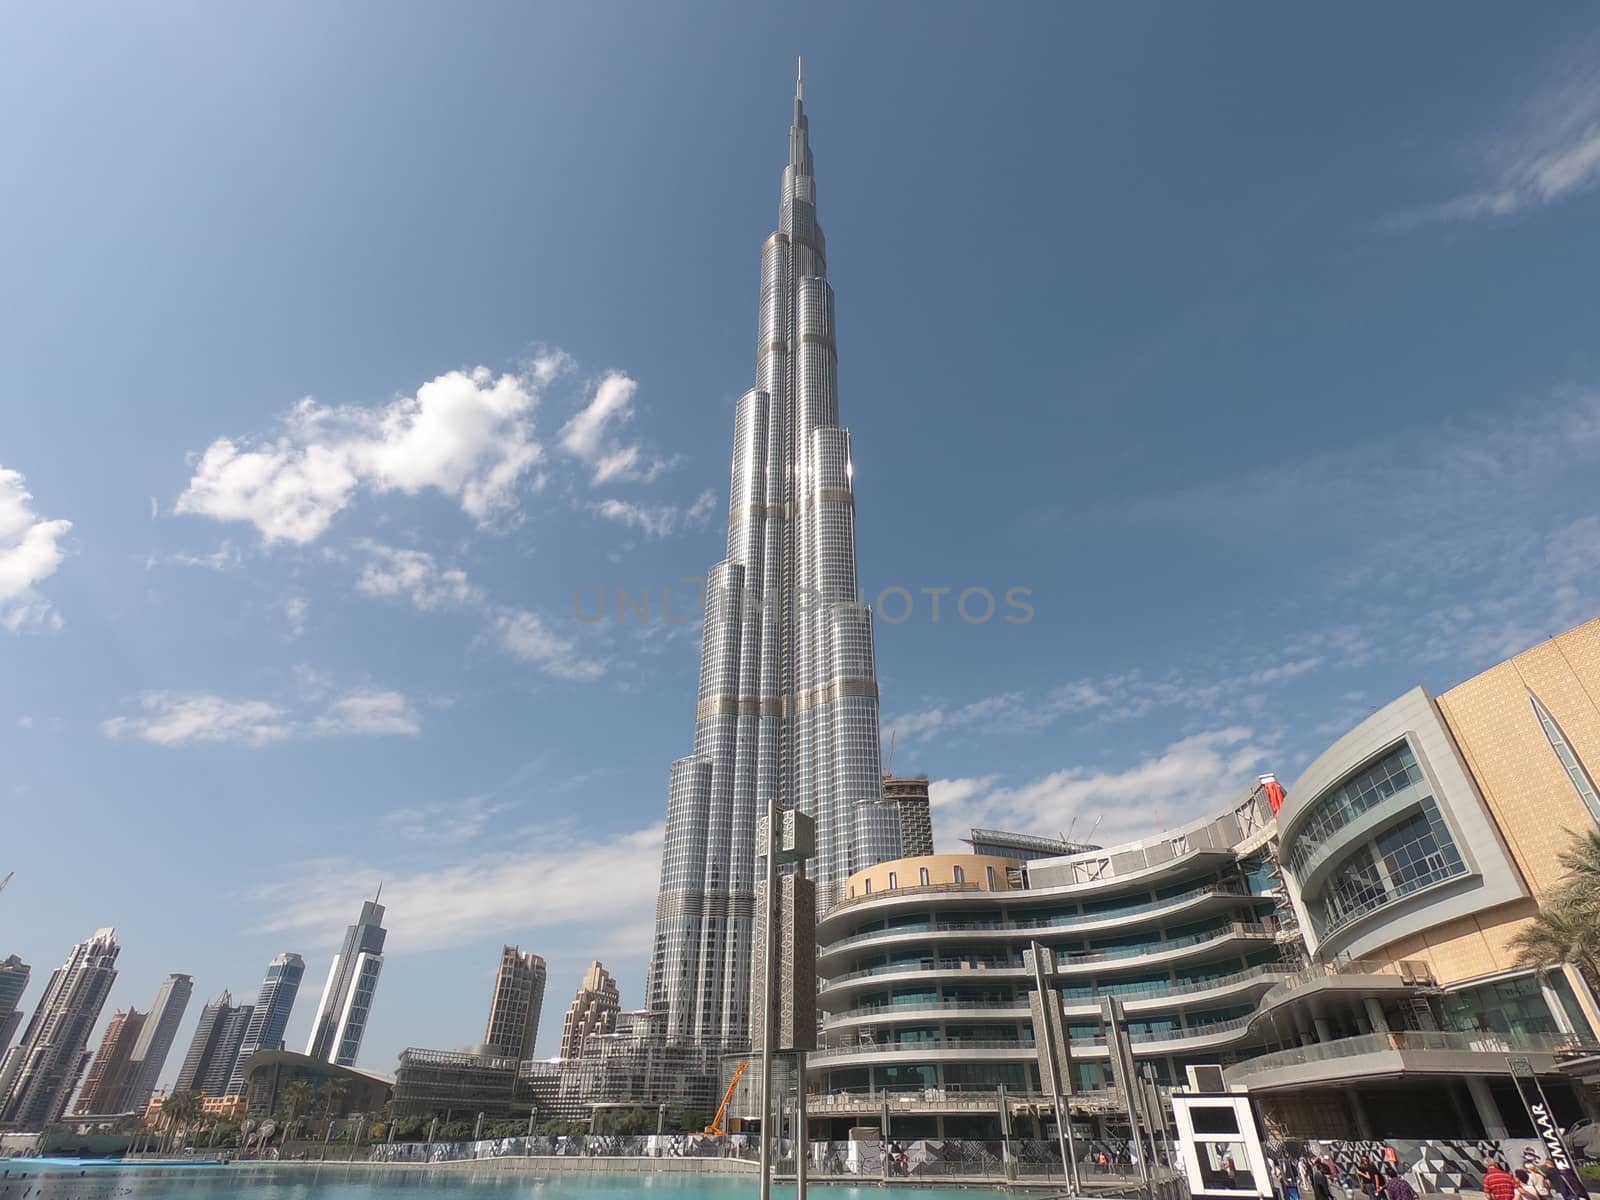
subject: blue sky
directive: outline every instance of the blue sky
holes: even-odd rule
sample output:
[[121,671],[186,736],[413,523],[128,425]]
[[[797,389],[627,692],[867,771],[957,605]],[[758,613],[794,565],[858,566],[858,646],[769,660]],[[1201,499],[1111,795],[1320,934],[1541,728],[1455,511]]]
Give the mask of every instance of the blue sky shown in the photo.
[[[854,433],[863,589],[912,592],[911,618],[878,626],[881,686],[898,769],[931,774],[946,847],[974,821],[1116,839],[1177,822],[1237,795],[1264,769],[1289,779],[1342,729],[1416,682],[1440,689],[1595,612],[1600,560],[1600,368],[1594,349],[1600,264],[1600,26],[1585,8],[1423,5],[1365,13],[1294,6],[814,5],[764,14],[743,5],[216,5],[18,10],[0,47],[6,285],[0,292],[0,867],[0,954],[20,952],[41,980],[78,938],[115,923],[125,948],[113,1004],[147,1006],[164,972],[192,972],[198,995],[253,993],[272,954],[298,949],[310,967],[288,1040],[303,1044],[333,943],[382,877],[391,949],[361,1064],[389,1070],[400,1047],[476,1041],[502,940],[550,959],[543,1053],[589,958],[602,958],[638,1002],[653,904],[668,762],[690,749],[697,649],[690,616],[696,577],[721,556],[734,398],[752,382],[758,247],[775,222],[794,54],[802,52],[839,321],[842,413]],[[964,622],[950,606],[964,588],[1027,588],[1032,620]],[[647,588],[652,620],[617,619],[617,594]]]

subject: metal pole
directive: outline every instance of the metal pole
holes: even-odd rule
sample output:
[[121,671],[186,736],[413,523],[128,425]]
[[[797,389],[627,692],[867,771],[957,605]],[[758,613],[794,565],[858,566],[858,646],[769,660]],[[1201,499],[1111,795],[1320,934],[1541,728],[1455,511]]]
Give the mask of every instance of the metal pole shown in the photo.
[[887,1180],[888,1176],[890,1133],[890,1103],[887,1096],[882,1103],[880,1145],[880,1173],[882,1179]]
[[806,1083],[805,1076],[806,1050],[797,1050],[795,1055],[797,1086],[796,1109],[796,1158],[797,1200],[807,1200],[807,1168],[810,1144],[806,1105]]
[[1061,1000],[1049,985],[1046,975],[1045,948],[1035,940],[1030,947],[1036,992],[1039,999],[1040,1027],[1035,1032],[1036,1040],[1042,1040],[1046,1049],[1047,1063],[1041,1073],[1046,1076],[1058,1126],[1058,1147],[1063,1159],[1063,1170],[1070,1194],[1077,1195],[1081,1190],[1077,1170],[1074,1135],[1071,1126],[1070,1107],[1063,1102],[1061,1073],[1064,1060],[1061,1047],[1055,1042],[1055,1023],[1050,1009],[1060,1006]]
[[777,801],[769,802],[766,825],[765,901],[762,915],[764,948],[761,1026],[762,1030],[760,1107],[759,1200],[771,1200],[771,1159],[770,1118],[772,1110],[772,1080],[773,1044],[776,1032],[774,1025],[777,956],[776,947],[775,895],[778,875],[776,859],[779,813]]

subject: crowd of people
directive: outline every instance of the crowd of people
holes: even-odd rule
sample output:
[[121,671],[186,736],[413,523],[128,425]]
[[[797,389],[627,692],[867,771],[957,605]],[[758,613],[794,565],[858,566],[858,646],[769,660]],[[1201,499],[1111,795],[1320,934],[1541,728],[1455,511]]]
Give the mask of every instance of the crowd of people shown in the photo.
[[[1418,1200],[1394,1147],[1386,1144],[1377,1158],[1363,1153],[1347,1168],[1327,1156],[1309,1149],[1296,1158],[1271,1162],[1275,1188],[1281,1200]],[[1490,1200],[1579,1200],[1578,1195],[1551,1161],[1530,1162],[1512,1171],[1493,1159],[1482,1163],[1483,1177],[1482,1189]]]

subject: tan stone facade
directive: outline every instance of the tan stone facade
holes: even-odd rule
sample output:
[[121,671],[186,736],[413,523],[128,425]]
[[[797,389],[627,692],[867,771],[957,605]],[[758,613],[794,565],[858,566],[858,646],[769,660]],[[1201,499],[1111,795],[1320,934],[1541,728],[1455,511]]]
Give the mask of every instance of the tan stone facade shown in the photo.
[[1594,820],[1557,757],[1530,701],[1530,692],[1546,707],[1578,757],[1591,771],[1600,770],[1600,619],[1548,640],[1439,696],[1438,704],[1520,869],[1535,895],[1542,895],[1561,882],[1559,856],[1578,832],[1595,828]]

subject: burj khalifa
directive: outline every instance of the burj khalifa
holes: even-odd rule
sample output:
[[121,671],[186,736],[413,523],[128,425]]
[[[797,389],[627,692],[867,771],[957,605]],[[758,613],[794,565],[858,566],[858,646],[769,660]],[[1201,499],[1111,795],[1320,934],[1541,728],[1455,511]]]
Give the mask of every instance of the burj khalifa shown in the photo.
[[647,1007],[665,1015],[665,1035],[675,1042],[734,1049],[750,1044],[750,980],[756,916],[757,820],[772,808],[798,808],[815,822],[817,852],[806,866],[824,910],[851,873],[900,854],[896,812],[881,802],[879,715],[871,612],[858,588],[851,437],[839,423],[833,290],[827,278],[825,241],[817,220],[813,161],[801,79],[797,81],[778,225],[762,246],[755,384],[736,405],[726,558],[708,571],[693,753],[672,763],[658,905],[646,993]]

